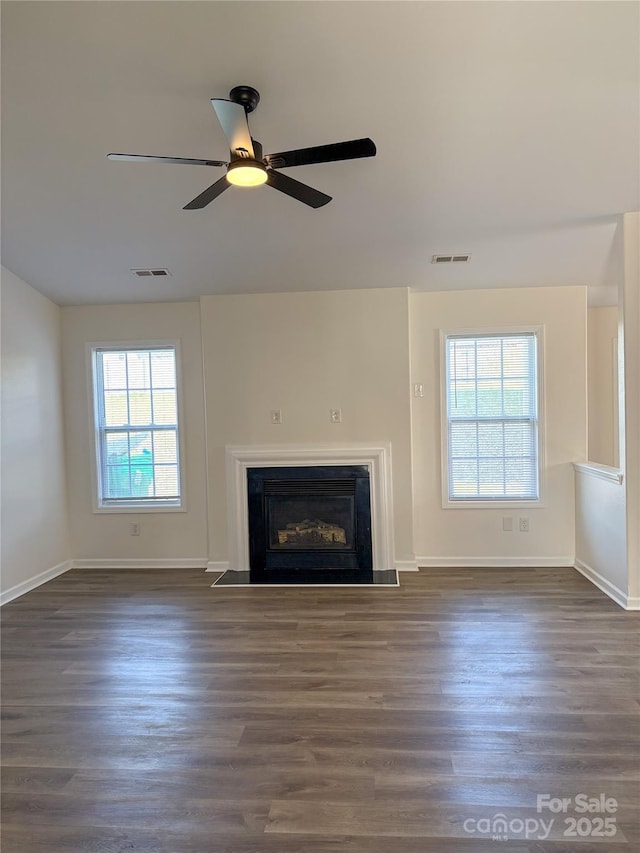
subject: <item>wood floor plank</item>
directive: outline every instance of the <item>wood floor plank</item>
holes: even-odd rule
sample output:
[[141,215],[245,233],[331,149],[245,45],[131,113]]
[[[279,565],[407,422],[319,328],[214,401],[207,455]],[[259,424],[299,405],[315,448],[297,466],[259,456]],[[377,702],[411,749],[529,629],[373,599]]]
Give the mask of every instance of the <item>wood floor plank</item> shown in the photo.
[[[42,853],[52,848],[47,846],[52,836],[56,838],[56,853],[171,853],[339,853],[387,853],[391,850],[399,850],[403,853],[496,853],[495,842],[478,839],[439,839],[431,841],[427,838],[343,836],[324,837],[307,835],[257,834],[230,834],[197,829],[181,834],[170,832],[128,828],[90,827],[62,827],[39,824],[27,827],[8,823],[4,826],[3,839],[14,850],[19,850],[23,853]],[[500,853],[621,853],[625,847],[604,845],[541,845],[537,843],[513,842],[500,844]]]
[[[623,611],[573,569],[435,569],[402,575],[400,588],[311,588],[211,589],[212,576],[200,570],[72,570],[5,606],[2,611],[3,703],[2,735],[3,853],[389,853],[611,853],[640,850],[640,708],[638,684],[640,617]],[[616,838],[567,838],[559,820],[547,838],[515,836],[499,842],[464,826],[503,813],[513,820],[535,820],[537,794],[572,798],[581,792],[616,798]]]
[[[292,834],[321,834],[324,826],[331,826],[336,834],[374,836],[378,837],[393,836],[454,838],[458,839],[465,836],[465,823],[470,820],[476,823],[487,816],[487,807],[467,805],[427,804],[422,802],[410,801],[392,803],[330,803],[318,804],[292,800],[278,801],[272,803],[265,829],[265,833]],[[540,819],[535,807],[527,808],[512,806],[509,810],[510,820],[532,821]],[[550,840],[564,840],[565,823],[552,817],[546,819],[546,824],[553,823],[547,836]],[[620,842],[626,841],[620,829],[617,834]]]

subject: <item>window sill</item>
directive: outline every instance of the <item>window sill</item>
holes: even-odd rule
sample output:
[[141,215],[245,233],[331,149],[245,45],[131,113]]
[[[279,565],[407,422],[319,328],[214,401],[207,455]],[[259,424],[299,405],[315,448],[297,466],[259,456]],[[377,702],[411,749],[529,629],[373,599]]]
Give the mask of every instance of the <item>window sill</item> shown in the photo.
[[487,510],[518,509],[522,510],[529,509],[542,508],[546,505],[543,500],[526,500],[506,500],[484,501],[473,500],[463,501],[452,501],[444,500],[442,503],[442,509],[482,509]]
[[183,501],[182,505],[165,505],[131,504],[115,506],[104,505],[106,506],[94,505],[93,510],[93,514],[151,514],[178,513],[188,511]]

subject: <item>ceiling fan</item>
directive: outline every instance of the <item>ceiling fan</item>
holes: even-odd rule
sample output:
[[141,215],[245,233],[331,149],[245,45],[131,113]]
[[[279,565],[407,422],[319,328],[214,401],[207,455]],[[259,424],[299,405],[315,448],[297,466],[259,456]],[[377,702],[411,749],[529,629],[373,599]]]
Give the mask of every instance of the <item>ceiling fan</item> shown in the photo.
[[252,138],[248,124],[248,114],[256,108],[260,99],[259,93],[251,86],[235,86],[229,93],[229,99],[210,99],[229,145],[231,159],[227,161],[112,153],[108,154],[109,159],[122,161],[166,163],[226,167],[226,174],[185,206],[185,210],[202,209],[232,185],[243,187],[265,184],[314,208],[319,208],[331,201],[331,197],[278,171],[282,168],[375,156],[376,147],[372,140],[367,138],[271,154],[263,156],[261,144]]

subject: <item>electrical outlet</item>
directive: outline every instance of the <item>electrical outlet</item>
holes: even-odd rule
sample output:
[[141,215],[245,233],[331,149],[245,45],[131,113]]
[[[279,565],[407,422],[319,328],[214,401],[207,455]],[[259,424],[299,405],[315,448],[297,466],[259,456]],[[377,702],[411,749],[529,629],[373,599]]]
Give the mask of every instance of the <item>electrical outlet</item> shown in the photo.
[[270,417],[271,423],[277,425],[282,424],[282,413],[280,409],[276,410],[271,410]]
[[140,534],[140,523],[138,522],[130,522],[130,535],[135,536],[139,536]]
[[519,532],[523,532],[529,533],[530,529],[529,517],[519,517]]
[[502,528],[504,532],[511,532],[513,529],[513,518],[509,516],[504,516],[502,520]]
[[422,383],[414,383],[414,397],[424,397],[424,384]]
[[342,423],[342,413],[340,407],[335,409],[330,409],[330,419],[331,423]]

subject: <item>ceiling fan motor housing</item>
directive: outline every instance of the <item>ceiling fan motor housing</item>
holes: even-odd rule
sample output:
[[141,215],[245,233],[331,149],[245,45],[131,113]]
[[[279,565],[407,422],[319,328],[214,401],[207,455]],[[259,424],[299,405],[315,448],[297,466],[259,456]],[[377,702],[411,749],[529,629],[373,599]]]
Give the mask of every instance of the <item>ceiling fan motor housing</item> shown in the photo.
[[257,90],[251,86],[243,85],[239,85],[230,90],[229,99],[234,102],[243,105],[247,113],[252,112],[257,106],[260,100],[260,96]]

